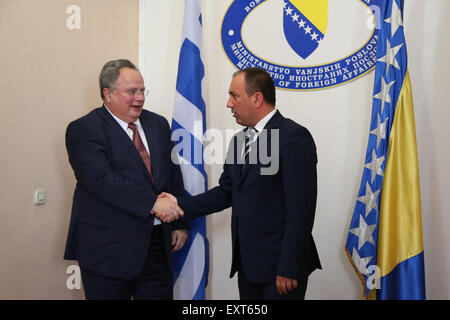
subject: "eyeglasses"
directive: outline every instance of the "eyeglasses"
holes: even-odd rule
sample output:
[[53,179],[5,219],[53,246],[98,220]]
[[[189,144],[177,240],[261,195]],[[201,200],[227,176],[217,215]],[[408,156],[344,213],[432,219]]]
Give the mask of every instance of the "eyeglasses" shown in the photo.
[[124,90],[116,88],[116,89],[113,90],[118,90],[123,92],[130,96],[135,98],[139,93],[139,95],[143,95],[145,98],[148,95],[149,91],[150,90],[143,88],[145,89],[134,89]]

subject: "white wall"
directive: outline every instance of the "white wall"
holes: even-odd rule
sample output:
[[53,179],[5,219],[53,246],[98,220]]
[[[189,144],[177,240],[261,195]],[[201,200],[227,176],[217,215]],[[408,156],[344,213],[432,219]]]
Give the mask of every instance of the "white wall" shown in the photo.
[[[277,107],[282,113],[307,127],[315,139],[318,151],[318,181],[319,189],[314,234],[324,269],[313,273],[310,279],[307,299],[357,299],[361,297],[362,287],[343,251],[361,177],[365,150],[367,146],[374,72],[340,87],[314,92],[301,92],[277,90]],[[450,158],[449,128],[446,124],[450,118],[450,112],[446,104],[447,78],[450,68],[447,58],[450,54],[450,46],[447,37],[450,30],[450,23],[445,19],[450,13],[450,2],[446,0],[407,0],[405,6],[405,29],[414,97],[421,183],[427,289],[429,299],[450,299],[450,238],[445,232],[450,225],[449,210],[444,201],[448,195],[450,178],[447,166]],[[141,0],[140,49],[140,63],[150,95],[146,107],[163,115],[170,120],[172,115],[184,5],[184,1]],[[223,17],[231,1],[214,1],[202,0],[205,72],[205,99],[207,107],[207,127],[222,130],[238,127],[226,107],[228,87],[234,68],[227,58],[221,45],[220,30]],[[207,218],[208,235],[210,243],[211,265],[208,299],[238,299],[237,280],[228,278],[231,258],[230,209]],[[329,44],[329,49],[324,55],[333,56],[348,48],[348,53],[355,51],[370,32],[366,27],[358,27],[368,16],[362,9],[347,10],[356,0],[329,1],[332,6],[328,33],[335,39],[339,36],[338,30],[347,30],[339,40]],[[207,169],[210,187],[217,185],[221,170],[221,165],[209,165]],[[267,32],[258,34],[259,26],[251,22],[249,16],[248,38],[266,37]],[[265,45],[267,54],[278,55],[268,36]],[[273,20],[267,18],[263,24],[265,29]],[[258,9],[261,15],[272,13]]]

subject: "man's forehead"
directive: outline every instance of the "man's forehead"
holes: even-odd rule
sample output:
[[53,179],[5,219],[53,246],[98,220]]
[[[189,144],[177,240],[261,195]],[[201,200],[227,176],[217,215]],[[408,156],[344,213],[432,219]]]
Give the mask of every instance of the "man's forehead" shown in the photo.
[[125,67],[120,69],[119,77],[127,78],[142,77],[139,71],[137,70]]
[[142,76],[138,70],[136,70],[128,68],[121,68],[118,80],[120,83],[127,84],[132,84],[132,83],[136,84],[138,83],[143,85],[143,80]]
[[230,85],[229,92],[231,93],[235,93],[240,92],[245,90],[245,83],[244,79],[237,79],[235,78],[239,76],[238,74],[232,81]]

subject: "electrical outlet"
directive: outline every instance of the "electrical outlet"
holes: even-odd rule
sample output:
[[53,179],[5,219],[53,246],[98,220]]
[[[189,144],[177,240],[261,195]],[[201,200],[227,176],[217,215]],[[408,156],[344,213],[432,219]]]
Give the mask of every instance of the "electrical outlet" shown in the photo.
[[46,203],[46,193],[45,189],[39,188],[41,189],[36,189],[34,193],[34,204],[37,205],[42,205]]

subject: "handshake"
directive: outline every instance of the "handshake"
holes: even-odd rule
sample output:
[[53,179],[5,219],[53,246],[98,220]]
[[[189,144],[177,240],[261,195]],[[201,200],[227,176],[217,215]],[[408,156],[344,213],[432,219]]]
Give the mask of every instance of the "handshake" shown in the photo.
[[184,216],[184,213],[178,205],[177,200],[173,195],[169,193],[164,192],[159,195],[157,200],[151,213],[157,217],[157,218],[163,222],[168,223],[172,222]]

